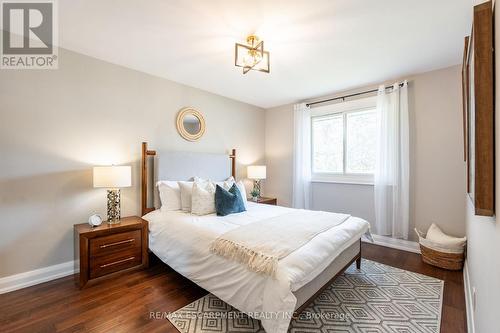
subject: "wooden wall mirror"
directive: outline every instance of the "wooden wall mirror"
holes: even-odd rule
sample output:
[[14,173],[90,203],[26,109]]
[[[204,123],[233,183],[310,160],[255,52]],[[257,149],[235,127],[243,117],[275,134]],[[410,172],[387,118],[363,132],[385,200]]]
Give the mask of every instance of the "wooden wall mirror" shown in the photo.
[[200,139],[203,135],[205,131],[205,121],[202,115],[199,111],[191,107],[187,107],[180,110],[177,116],[176,124],[179,134],[185,139],[189,141],[196,141]]

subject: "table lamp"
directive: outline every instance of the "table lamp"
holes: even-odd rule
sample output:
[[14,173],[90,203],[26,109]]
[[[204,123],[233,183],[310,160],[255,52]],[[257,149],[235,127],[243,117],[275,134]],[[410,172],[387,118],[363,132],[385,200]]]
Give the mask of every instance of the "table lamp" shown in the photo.
[[107,220],[108,224],[114,224],[119,223],[121,217],[120,198],[120,188],[131,186],[131,166],[99,166],[93,168],[93,188],[107,188]]
[[247,177],[250,179],[254,180],[254,184],[253,188],[251,192],[252,197],[256,200],[260,198],[261,190],[261,181],[262,179],[266,179],[266,166],[264,165],[255,165],[251,166],[247,166]]

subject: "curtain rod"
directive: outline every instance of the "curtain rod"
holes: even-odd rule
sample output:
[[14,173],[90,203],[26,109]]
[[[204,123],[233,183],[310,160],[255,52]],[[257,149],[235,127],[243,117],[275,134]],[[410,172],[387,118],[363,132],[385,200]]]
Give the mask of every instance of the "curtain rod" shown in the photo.
[[[346,98],[353,97],[357,96],[371,93],[378,92],[378,89],[371,89],[373,90],[369,90],[361,92],[351,94],[333,98],[317,101],[309,103],[306,103],[306,106],[309,107],[313,105],[327,102],[339,100],[343,100]],[[385,89],[390,89],[394,88],[394,85],[389,86],[385,87]],[[399,87],[403,87],[405,83],[404,82],[399,84]]]

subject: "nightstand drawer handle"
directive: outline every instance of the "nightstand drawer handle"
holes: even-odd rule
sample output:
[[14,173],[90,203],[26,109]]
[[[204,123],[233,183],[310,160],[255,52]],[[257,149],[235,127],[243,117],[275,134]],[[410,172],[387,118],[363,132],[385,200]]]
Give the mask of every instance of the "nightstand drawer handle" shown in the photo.
[[100,245],[100,248],[105,248],[118,245],[123,244],[134,242],[134,239],[128,239],[126,240],[113,243]]
[[136,258],[134,257],[131,257],[124,259],[109,263],[101,265],[100,264],[100,268],[103,268],[118,264],[133,260],[134,259]]

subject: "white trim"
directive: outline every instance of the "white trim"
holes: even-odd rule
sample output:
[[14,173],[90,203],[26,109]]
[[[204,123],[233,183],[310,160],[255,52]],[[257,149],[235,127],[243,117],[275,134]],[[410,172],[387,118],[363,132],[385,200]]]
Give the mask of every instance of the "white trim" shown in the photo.
[[71,275],[79,271],[75,269],[75,261],[69,261],[67,262],[34,270],[0,278],[0,294],[1,294],[20,289],[45,282],[70,275]]
[[[397,239],[386,236],[383,236],[372,234],[373,242],[375,244],[387,247],[415,253],[420,254],[420,247],[418,242],[410,241],[401,239]],[[370,243],[370,240],[361,239],[365,242]]]
[[373,180],[369,180],[353,179],[344,179],[346,180],[338,179],[333,179],[317,177],[317,178],[310,179],[312,183],[323,183],[342,184],[361,185],[370,186],[374,186]]
[[474,318],[473,300],[472,293],[472,289],[470,285],[470,281],[468,265],[467,258],[464,263],[463,272],[464,290],[465,294],[466,308],[467,330],[467,332],[471,333],[475,333]]
[[[312,181],[321,182],[335,182],[342,183],[369,184],[373,185],[374,181],[374,173],[357,173],[347,172],[347,163],[348,153],[347,146],[348,142],[347,123],[348,114],[371,111],[376,113],[376,96],[366,98],[359,99],[317,107],[311,110],[311,170],[311,175]],[[314,150],[314,134],[313,127],[315,119],[323,119],[331,117],[341,117],[343,130],[342,149],[343,151],[342,172],[314,172],[314,160],[313,156]]]

